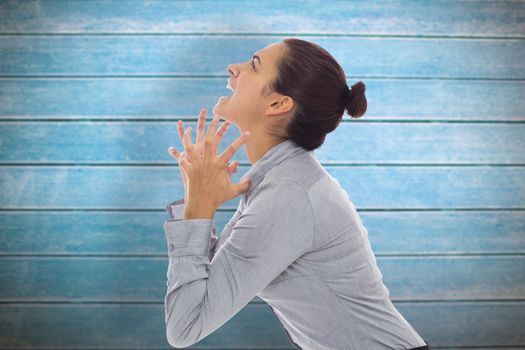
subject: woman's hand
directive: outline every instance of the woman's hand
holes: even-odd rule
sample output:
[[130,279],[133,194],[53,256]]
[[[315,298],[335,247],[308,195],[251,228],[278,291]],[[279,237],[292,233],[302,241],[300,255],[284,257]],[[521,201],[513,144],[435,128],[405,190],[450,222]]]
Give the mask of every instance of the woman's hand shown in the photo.
[[[194,148],[202,157],[203,151],[204,146],[203,142],[204,138],[204,134],[205,118],[207,110],[203,108],[200,113],[197,126],[197,140]],[[169,147],[167,152],[179,162],[181,157],[185,157],[191,164],[191,159],[188,159],[188,155],[185,151],[179,152],[173,147]],[[218,134],[217,144],[214,151],[216,154],[216,148],[221,141],[223,136],[229,127],[231,123],[227,121],[223,123],[217,134]],[[236,172],[239,162],[234,160],[228,167],[228,175],[231,176]],[[181,177],[182,178],[185,190],[185,198],[187,198],[187,177],[182,170],[182,169],[179,165],[179,169]],[[180,139],[183,141],[184,130],[183,123],[180,119],[177,124]]]
[[[216,127],[219,122],[219,117],[215,116],[210,125],[202,143],[202,154],[198,152],[191,139],[191,127],[187,128],[183,135],[183,144],[187,157],[179,157],[179,165],[186,177],[187,182],[188,194],[185,218],[199,218],[203,217],[212,218],[215,212],[223,203],[232,199],[248,191],[250,183],[248,178],[237,184],[232,183],[228,171],[228,165],[230,160],[238,149],[245,143],[249,136],[249,132],[245,132],[230,145],[221,155],[217,155],[216,151],[224,133],[220,133],[215,134]],[[186,215],[189,211],[192,215]]]
[[240,195],[249,189],[249,178],[238,184],[231,183],[230,178],[231,168],[228,164],[231,158],[248,138],[249,132],[244,133],[236,140],[218,157],[217,150],[221,140],[230,124],[229,122],[225,122],[216,134],[215,130],[219,121],[218,115],[214,117],[209,127],[206,136],[203,136],[204,131],[205,109],[200,114],[199,129],[197,133],[197,144],[193,144],[191,138],[191,128],[187,128],[183,133],[182,140],[184,147],[184,152],[180,153],[175,151],[183,179],[185,179],[186,195],[185,219],[198,218],[213,218],[216,210],[224,203]]

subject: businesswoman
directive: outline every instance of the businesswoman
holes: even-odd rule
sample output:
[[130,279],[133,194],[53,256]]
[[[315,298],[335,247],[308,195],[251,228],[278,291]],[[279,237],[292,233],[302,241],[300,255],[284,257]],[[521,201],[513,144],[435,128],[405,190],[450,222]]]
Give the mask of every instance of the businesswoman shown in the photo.
[[[165,206],[171,218],[164,222],[169,260],[165,301],[166,340],[174,347],[185,347],[196,343],[210,334],[230,319],[256,296],[265,301],[282,324],[291,343],[300,349],[354,349],[358,350],[401,349],[431,349],[426,342],[397,310],[389,298],[389,291],[384,284],[368,239],[368,233],[347,193],[316,159],[313,151],[323,144],[326,136],[338,126],[345,111],[353,118],[361,117],[366,111],[365,83],[358,81],[349,88],[343,70],[333,57],[317,44],[290,37],[261,49],[248,61],[228,66],[229,84],[233,96],[221,97],[213,110],[215,115],[205,134],[204,130],[206,110],[201,111],[197,125],[196,144],[192,143],[191,128],[185,130],[179,121],[179,133],[185,150],[168,149],[178,162],[186,196]],[[215,229],[214,213],[221,205],[241,195],[238,208],[218,238]],[[230,178],[239,163],[229,161],[242,145],[252,166],[237,185]],[[241,135],[219,155],[216,150],[231,123],[239,128]],[[226,121],[217,129],[220,117]]]

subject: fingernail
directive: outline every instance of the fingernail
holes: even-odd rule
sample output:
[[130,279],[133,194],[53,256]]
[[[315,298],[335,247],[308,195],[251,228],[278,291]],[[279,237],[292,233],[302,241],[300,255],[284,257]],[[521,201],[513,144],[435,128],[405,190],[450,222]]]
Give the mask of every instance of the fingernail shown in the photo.
[[243,134],[246,136],[250,136],[251,132],[249,131],[247,131]]

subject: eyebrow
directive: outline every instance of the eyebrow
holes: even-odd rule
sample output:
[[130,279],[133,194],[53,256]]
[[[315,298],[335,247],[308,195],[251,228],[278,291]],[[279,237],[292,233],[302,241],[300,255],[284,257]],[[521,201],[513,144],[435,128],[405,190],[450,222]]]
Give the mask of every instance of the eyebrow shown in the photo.
[[260,65],[261,65],[260,58],[258,55],[253,55],[252,58],[252,60],[256,58],[258,60],[259,64]]

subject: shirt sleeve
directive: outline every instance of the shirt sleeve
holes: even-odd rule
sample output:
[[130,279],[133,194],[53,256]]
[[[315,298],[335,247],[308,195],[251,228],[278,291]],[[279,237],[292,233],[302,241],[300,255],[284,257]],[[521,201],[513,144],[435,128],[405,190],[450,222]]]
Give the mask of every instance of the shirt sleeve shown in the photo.
[[[184,219],[185,203],[184,198],[182,198],[169,203],[168,203],[165,208],[170,218],[168,221],[176,221]],[[209,261],[213,258],[217,244],[218,244],[219,239],[216,233],[215,225],[212,225],[210,236]],[[168,277],[168,286],[169,284],[169,275]]]
[[184,212],[185,202],[184,198],[181,198],[167,204],[166,207],[166,211],[171,219],[174,220],[182,220],[184,216]]
[[210,334],[229,320],[290,265],[311,248],[314,235],[314,220],[312,208],[308,194],[300,185],[290,180],[280,179],[260,183],[252,195],[234,226],[228,239],[221,244],[211,262],[208,258],[209,244],[208,234],[215,219],[196,219],[176,221],[165,221],[164,228],[169,247],[170,266],[168,273],[171,282],[168,287],[164,302],[167,340],[172,347],[186,347],[196,343]]

